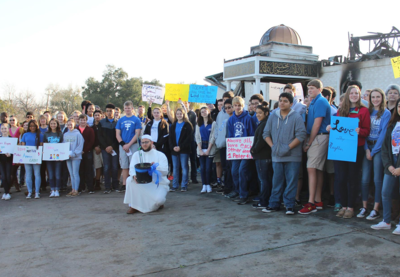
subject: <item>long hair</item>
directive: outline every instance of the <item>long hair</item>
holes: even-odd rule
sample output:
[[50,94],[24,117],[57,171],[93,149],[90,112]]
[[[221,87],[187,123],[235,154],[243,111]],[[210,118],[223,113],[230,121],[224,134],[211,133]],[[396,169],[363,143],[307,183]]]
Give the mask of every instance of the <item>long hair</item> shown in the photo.
[[344,117],[348,117],[350,113],[351,103],[349,98],[350,92],[351,90],[355,88],[357,91],[359,95],[359,98],[357,102],[356,103],[356,107],[359,108],[362,106],[363,106],[361,102],[361,92],[358,86],[352,85],[348,87],[344,95],[344,99],[339,111],[340,116]]
[[163,114],[161,109],[159,107],[155,107],[152,111],[153,119],[154,122],[154,111],[157,110],[160,112],[160,123],[161,129],[167,128],[166,127],[168,124],[166,120],[164,118],[164,114]]
[[392,116],[391,117],[390,122],[389,120],[389,125],[394,124],[400,121],[400,116],[398,112],[398,106],[400,102],[400,97],[396,102],[395,109]]
[[175,111],[175,123],[179,121],[178,120],[176,117],[176,113],[179,111],[181,111],[183,116],[182,120],[185,122],[186,122],[190,123],[188,119],[187,114],[183,108],[178,107]]
[[213,122],[210,111],[208,108],[209,107],[202,107],[200,110],[200,115],[197,120],[197,123],[200,128],[204,123],[204,120],[202,116],[201,115],[201,110],[206,109],[208,111],[207,124],[208,126],[208,124],[212,124]]
[[370,115],[372,113],[374,109],[374,104],[373,106],[371,99],[372,101],[372,94],[373,92],[377,92],[381,95],[382,101],[380,105],[379,104],[379,109],[377,115],[377,119],[379,119],[383,114],[386,108],[386,99],[385,94],[383,90],[379,88],[372,89],[369,95],[369,111]]
[[60,125],[57,119],[53,118],[49,121],[49,126],[47,132],[45,133],[51,133],[52,131],[50,125],[51,122],[54,121],[57,123],[56,132],[57,134],[61,133],[61,130]]
[[58,114],[62,114],[64,116],[63,123],[66,124],[66,123],[68,119],[68,118],[65,112],[63,111],[59,111],[57,114],[56,119],[58,116]]
[[36,137],[35,141],[36,147],[39,147],[40,143],[40,134],[41,134],[38,123],[35,119],[33,119],[29,121],[28,126],[28,132],[31,132],[30,129],[31,124],[34,124],[36,128]]

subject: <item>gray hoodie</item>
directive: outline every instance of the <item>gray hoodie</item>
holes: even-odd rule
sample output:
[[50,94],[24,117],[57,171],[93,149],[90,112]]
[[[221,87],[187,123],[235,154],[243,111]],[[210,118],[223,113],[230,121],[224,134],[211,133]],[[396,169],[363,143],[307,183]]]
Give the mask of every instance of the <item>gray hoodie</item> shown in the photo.
[[223,106],[221,110],[218,114],[216,122],[216,126],[215,139],[216,139],[215,143],[218,149],[225,148],[226,146],[226,140],[227,122],[230,116],[225,111],[224,107]]
[[273,143],[272,152],[272,162],[301,162],[302,158],[302,144],[300,143],[299,145],[292,149],[289,148],[289,144],[296,138],[301,142],[303,142],[307,135],[302,116],[297,112],[291,109],[288,115],[283,119],[279,110],[271,114],[264,129],[263,138],[270,137]]
[[82,154],[84,142],[84,138],[83,137],[78,129],[75,129],[71,131],[69,130],[64,134],[63,139],[64,142],[70,142],[70,154],[71,160],[75,160],[82,159]]

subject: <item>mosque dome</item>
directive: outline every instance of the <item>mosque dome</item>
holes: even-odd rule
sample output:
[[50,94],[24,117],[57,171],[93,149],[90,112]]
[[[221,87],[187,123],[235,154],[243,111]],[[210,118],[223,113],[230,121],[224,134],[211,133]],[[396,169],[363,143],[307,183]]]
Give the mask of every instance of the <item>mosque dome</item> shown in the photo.
[[301,39],[298,33],[293,29],[289,27],[282,24],[281,25],[275,26],[266,31],[262,37],[260,41],[259,45],[264,45],[271,41],[278,42],[294,44],[302,45]]

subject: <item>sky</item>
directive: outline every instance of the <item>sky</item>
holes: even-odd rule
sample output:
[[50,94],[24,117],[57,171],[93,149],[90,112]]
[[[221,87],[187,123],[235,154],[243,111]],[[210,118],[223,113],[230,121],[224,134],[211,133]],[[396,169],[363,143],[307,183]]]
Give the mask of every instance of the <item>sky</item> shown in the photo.
[[[145,80],[159,79],[162,83],[189,83],[206,84],[204,77],[223,71],[223,61],[248,55],[252,46],[258,45],[263,34],[271,27],[281,24],[291,27],[298,32],[304,45],[313,46],[313,53],[324,59],[336,55],[347,56],[348,46],[348,33],[358,36],[368,35],[368,32],[390,32],[392,26],[400,27],[398,17],[392,16],[385,12],[379,13],[371,5],[364,1],[252,1],[220,1],[216,0],[188,1],[78,0],[0,0],[0,97],[4,97],[4,87],[11,84],[19,92],[29,90],[41,98],[49,84],[56,84],[62,87],[82,87],[90,76],[100,80],[107,64],[112,64],[123,69],[132,77],[141,77]],[[380,0],[379,7],[393,7],[395,1]]]

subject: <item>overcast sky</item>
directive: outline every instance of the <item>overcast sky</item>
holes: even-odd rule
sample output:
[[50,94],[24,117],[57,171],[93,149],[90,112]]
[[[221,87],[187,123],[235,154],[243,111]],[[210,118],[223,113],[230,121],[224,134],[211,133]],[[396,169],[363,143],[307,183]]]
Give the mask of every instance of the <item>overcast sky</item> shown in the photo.
[[365,1],[227,1],[168,1],[88,0],[0,0],[0,92],[5,84],[14,85],[18,91],[29,90],[39,95],[43,94],[50,83],[57,84],[63,87],[72,86],[83,86],[85,81],[89,77],[100,79],[107,63],[123,68],[132,77],[141,77],[145,80],[159,79],[163,84],[180,82],[206,84],[203,77],[223,71],[223,60],[249,55],[251,46],[258,45],[261,37],[272,26],[284,24],[293,28],[298,32],[304,45],[313,46],[313,52],[323,59],[336,55],[347,55],[348,45],[348,32],[357,36],[368,35],[368,32],[389,32],[393,26],[400,28],[397,13],[390,14],[391,6],[394,10],[395,1],[380,1],[374,7]]

